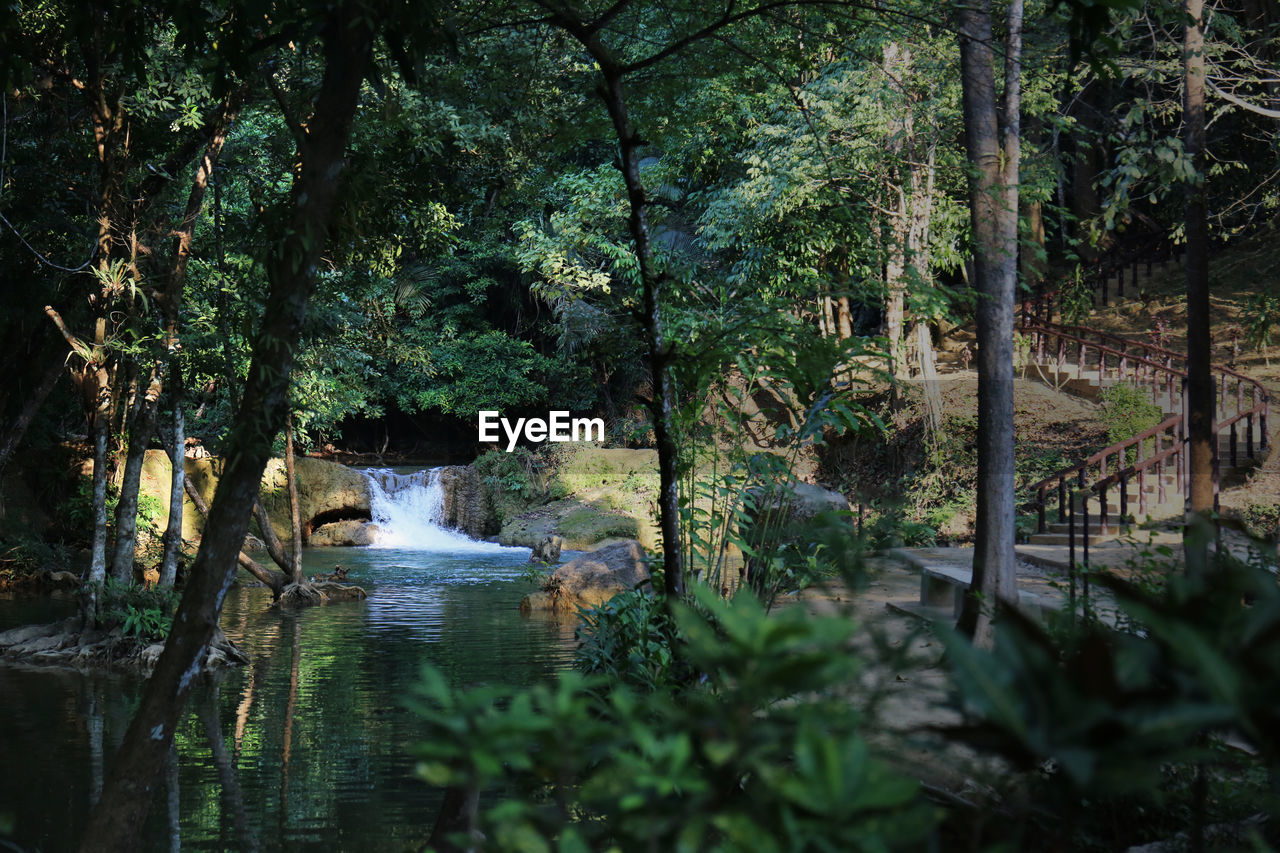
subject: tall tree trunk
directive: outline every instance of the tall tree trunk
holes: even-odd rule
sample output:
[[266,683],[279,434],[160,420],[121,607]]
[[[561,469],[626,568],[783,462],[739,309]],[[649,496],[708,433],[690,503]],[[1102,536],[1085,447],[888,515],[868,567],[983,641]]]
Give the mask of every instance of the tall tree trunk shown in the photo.
[[1092,241],[1085,225],[1092,222],[1100,214],[1101,206],[1095,184],[1104,167],[1105,161],[1102,135],[1100,131],[1104,100],[1102,85],[1098,80],[1089,80],[1067,106],[1067,114],[1078,123],[1082,133],[1065,135],[1074,155],[1071,166],[1071,211],[1076,221],[1075,235],[1079,243],[1077,249],[1085,263],[1094,263],[1099,257],[1098,248]]
[[975,541],[972,581],[966,594],[958,627],[978,644],[989,646],[993,640],[991,620],[996,603],[1017,604],[1015,543],[1013,381],[1013,341],[1017,262],[1020,83],[1022,0],[1012,0],[1008,9],[1003,129],[996,97],[990,0],[958,7],[965,133],[970,172],[970,214],[976,249],[974,260],[975,284],[977,290],[978,452]]
[[302,557],[302,532],[299,501],[295,468],[292,412],[286,414],[285,433],[286,437],[285,456],[287,486],[290,506],[292,532],[291,569],[291,579],[294,584],[303,584]]
[[97,317],[95,323],[95,344],[91,346],[75,337],[53,306],[45,306],[45,312],[71,348],[84,362],[75,375],[89,418],[89,431],[93,447],[91,515],[93,519],[92,547],[82,611],[86,626],[95,625],[98,617],[98,594],[106,578],[106,573],[108,446],[111,378],[105,355],[105,318]]
[[[1208,238],[1204,180],[1199,177],[1187,187],[1188,196],[1185,227],[1187,238],[1185,281],[1187,305],[1187,402],[1189,442],[1189,476],[1190,494],[1185,541],[1187,571],[1192,574],[1207,572],[1209,536],[1203,532],[1209,528],[1214,510],[1213,448],[1215,411],[1214,386],[1211,371],[1211,342],[1208,267]],[[1184,71],[1184,149],[1199,174],[1202,167],[1205,144],[1205,69],[1203,23],[1203,0],[1185,0]]]
[[140,480],[147,447],[155,430],[158,408],[158,399],[161,393],[160,366],[158,362],[152,367],[146,391],[134,409],[130,431],[128,448],[115,516],[115,541],[111,570],[112,576],[117,582],[132,583],[137,529],[136,521],[139,501]]
[[837,319],[838,333],[841,340],[846,340],[853,336],[852,317],[850,302],[848,295],[841,295],[836,302]]
[[362,82],[371,58],[372,36],[368,17],[345,5],[332,9],[320,33],[324,57],[323,78],[305,132],[297,135],[299,154],[290,201],[290,215],[266,265],[270,289],[243,398],[227,441],[226,466],[169,636],[113,764],[101,799],[91,814],[80,844],[83,851],[127,851],[136,849],[157,778],[194,679],[217,630],[223,600],[231,582],[273,436],[279,432],[287,409],[289,376],[298,337],[315,282],[315,273],[333,216],[346,149]]
[[597,63],[602,79],[599,93],[605,104],[619,144],[620,164],[629,203],[628,227],[634,243],[642,290],[641,320],[648,357],[652,389],[651,410],[659,468],[659,525],[662,543],[665,592],[671,600],[682,598],[685,591],[683,554],[680,545],[678,462],[674,420],[675,390],[670,368],[673,348],[664,333],[661,312],[663,284],[669,279],[666,273],[658,269],[654,257],[648,217],[646,196],[639,173],[639,151],[644,143],[631,121],[624,83],[625,70],[611,50],[600,41],[599,29],[587,26],[581,19],[573,17],[570,9],[557,7],[552,14],[553,21],[578,40]]
[[86,579],[87,593],[85,600],[85,622],[87,626],[96,624],[98,619],[98,593],[106,579],[107,514],[106,503],[108,471],[108,442],[109,424],[108,412],[109,398],[103,394],[103,404],[93,413],[91,431],[93,446],[92,492],[93,531],[89,572]]
[[159,584],[162,589],[172,588],[176,584],[177,565],[181,556],[185,502],[184,495],[186,483],[185,466],[185,426],[183,377],[179,360],[176,353],[170,356],[169,372],[173,422],[168,453],[172,463],[169,510],[166,528],[163,539],[163,553]]
[[[885,332],[888,339],[890,369],[894,378],[906,378],[909,372],[905,352],[905,300],[909,282],[908,271],[910,263],[909,231],[911,214],[906,187],[913,165],[905,164],[889,181],[888,192],[893,198],[885,273],[887,296],[885,306]],[[900,160],[910,160],[913,155],[909,142],[913,132],[913,116],[904,82],[910,72],[911,50],[898,42],[889,42],[882,50],[883,65],[890,87],[896,94],[888,127],[889,152]]]

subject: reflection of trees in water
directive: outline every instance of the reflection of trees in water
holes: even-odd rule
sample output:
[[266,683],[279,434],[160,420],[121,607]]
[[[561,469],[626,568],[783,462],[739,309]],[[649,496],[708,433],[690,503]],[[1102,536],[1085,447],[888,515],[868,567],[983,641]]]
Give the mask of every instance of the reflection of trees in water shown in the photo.
[[181,849],[181,821],[179,767],[177,746],[175,741],[171,746],[166,760],[164,776],[167,790],[168,820],[170,848],[171,853],[178,853]]
[[293,629],[292,633],[291,656],[288,697],[283,720],[283,733],[280,796],[280,839],[285,838],[289,812],[288,801],[291,750],[295,715],[298,709],[298,690],[301,644],[301,622],[296,616],[291,619]]
[[225,834],[228,824],[236,829],[236,840],[235,849],[246,851],[257,851],[259,846],[256,834],[248,819],[243,793],[233,758],[228,754],[219,715],[220,702],[220,688],[215,684],[208,696],[195,703],[197,715],[202,724],[217,774],[222,818],[219,823],[223,833],[221,840],[224,849],[231,849]]
[[[515,608],[528,586],[513,583],[440,585],[418,576],[398,588],[391,583],[376,589],[404,594],[291,615],[268,610],[268,591],[239,588],[228,597],[222,622],[225,632],[250,654],[251,665],[193,689],[189,714],[177,726],[177,765],[168,764],[146,832],[148,850],[172,847],[177,814],[180,839],[187,847],[252,850],[325,842],[325,838],[368,839],[370,846],[413,849],[425,843],[441,795],[415,779],[410,745],[421,736],[418,722],[400,704],[428,657],[458,682],[529,682],[545,677],[565,660],[573,623],[522,619]],[[0,734],[0,766],[32,766],[23,786],[68,792],[56,802],[35,793],[13,797],[30,848],[73,848],[127,723],[141,686],[135,679],[9,671],[0,666],[0,697],[9,723]]]

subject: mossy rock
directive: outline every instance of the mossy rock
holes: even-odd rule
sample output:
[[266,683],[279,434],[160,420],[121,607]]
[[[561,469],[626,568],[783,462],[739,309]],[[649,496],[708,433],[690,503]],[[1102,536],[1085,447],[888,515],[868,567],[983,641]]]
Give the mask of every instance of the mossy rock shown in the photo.
[[549,535],[560,535],[564,549],[590,551],[622,539],[637,539],[651,549],[656,539],[657,530],[648,518],[616,509],[597,500],[591,501],[565,499],[548,504],[525,513],[507,522],[499,533],[499,542],[504,545],[533,548]]

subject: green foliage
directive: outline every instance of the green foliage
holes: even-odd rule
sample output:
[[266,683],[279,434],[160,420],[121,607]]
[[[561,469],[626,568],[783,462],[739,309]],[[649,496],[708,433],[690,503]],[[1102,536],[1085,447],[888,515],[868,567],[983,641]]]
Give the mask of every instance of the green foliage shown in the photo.
[[520,691],[487,687],[453,690],[439,671],[426,666],[410,706],[426,723],[425,739],[416,745],[419,776],[433,785],[457,786],[468,792],[502,787],[504,799],[480,811],[475,835],[458,839],[477,849],[582,850],[881,850],[923,848],[937,817],[920,799],[913,784],[876,759],[858,732],[861,719],[841,690],[853,684],[858,668],[846,649],[854,628],[845,618],[814,618],[795,608],[770,615],[748,595],[726,603],[710,593],[699,596],[698,607],[679,606],[675,615],[676,628],[688,640],[683,659],[706,679],[684,691],[677,702],[667,690],[636,692],[624,685],[609,686],[602,678],[566,671],[555,682]]
[[[1187,578],[1182,572],[1164,573],[1156,562],[1148,568],[1163,575],[1159,584],[1100,574],[1093,579],[1111,592],[1121,615],[1119,631],[1096,617],[1067,621],[1050,632],[1017,613],[1007,612],[999,619],[994,652],[983,651],[950,634],[945,637],[965,722],[951,733],[999,756],[1024,773],[1037,813],[1034,819],[1048,834],[1068,833],[1074,845],[1102,843],[1112,846],[1204,830],[1208,804],[1214,803],[1213,821],[1237,819],[1270,802],[1261,768],[1272,766],[1280,755],[1276,734],[1280,662],[1280,593],[1271,570],[1258,562],[1244,563],[1227,556],[1204,578]],[[1218,748],[1225,731],[1236,731],[1258,754],[1257,766],[1236,751]],[[1207,784],[1192,784],[1198,774]]]
[[[78,539],[88,539],[93,530],[92,481],[88,478],[79,478],[75,490],[67,499],[61,509],[62,525]],[[165,516],[164,506],[159,498],[140,491],[138,495],[138,508],[136,518],[139,545],[143,550],[140,560],[145,563],[153,556],[151,552],[159,547],[160,525]],[[113,530],[116,508],[119,502],[119,487],[108,480],[106,503],[108,534]]]
[[1266,541],[1280,541],[1280,503],[1255,503],[1246,507],[1243,513],[1243,520],[1250,534]]
[[108,578],[104,586],[99,601],[104,623],[108,625],[119,625],[124,635],[146,642],[161,641],[167,637],[178,600],[178,594],[174,589],[146,588],[128,583],[122,584]]
[[1082,268],[1077,266],[1073,277],[1064,282],[1059,292],[1059,311],[1063,322],[1067,325],[1078,325],[1085,321],[1093,311],[1094,303],[1094,287],[1092,282],[1084,277]]
[[[1274,344],[1275,329],[1280,328],[1280,295],[1269,288],[1259,290],[1253,294],[1247,306],[1245,314],[1245,329],[1247,342],[1259,351],[1266,350]],[[1268,355],[1265,363],[1270,364]]]
[[[1149,392],[1130,383],[1122,382],[1103,389],[1099,397],[1103,407],[1103,418],[1108,442],[1113,444],[1130,439],[1158,425],[1165,417],[1159,406],[1152,402]],[[1127,459],[1130,464],[1136,458],[1136,448],[1127,451]]]
[[622,684],[641,691],[677,688],[688,675],[687,668],[679,666],[675,652],[676,628],[664,599],[644,590],[631,590],[619,594],[597,607],[580,610],[581,623],[575,633],[578,643],[574,665],[585,674],[605,676],[610,684]]
[[545,492],[540,471],[542,463],[540,459],[525,448],[518,447],[511,453],[495,450],[487,452],[477,457],[474,465],[486,487],[486,493],[497,519],[502,523],[544,500]]
[[45,573],[66,569],[70,563],[70,555],[67,548],[60,543],[52,543],[36,537],[30,531],[20,532],[8,530],[0,541],[0,588],[14,581],[22,582]]

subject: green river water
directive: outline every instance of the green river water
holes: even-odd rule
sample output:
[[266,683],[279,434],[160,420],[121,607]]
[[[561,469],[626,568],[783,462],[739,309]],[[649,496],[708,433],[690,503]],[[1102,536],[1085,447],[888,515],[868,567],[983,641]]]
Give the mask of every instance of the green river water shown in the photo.
[[[572,649],[572,625],[520,616],[517,603],[532,586],[519,578],[528,558],[528,549],[502,549],[449,536],[423,547],[308,549],[303,558],[308,573],[326,572],[339,562],[370,595],[367,601],[312,608],[294,614],[273,612],[266,589],[237,586],[225,600],[224,631],[248,653],[253,662],[196,689],[176,738],[176,754],[164,783],[156,792],[145,839],[147,850],[410,850],[420,848],[428,836],[440,794],[415,778],[412,745],[422,737],[419,722],[401,705],[424,660],[441,668],[455,684],[493,683],[526,684],[545,679],[567,663]],[[74,850],[103,776],[140,696],[141,683],[136,678],[38,670],[0,664],[0,850]],[[0,601],[0,628],[57,618],[74,609],[71,598]]]

